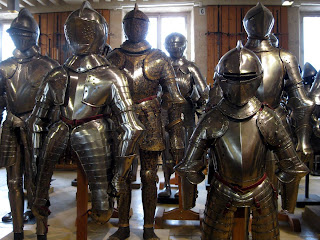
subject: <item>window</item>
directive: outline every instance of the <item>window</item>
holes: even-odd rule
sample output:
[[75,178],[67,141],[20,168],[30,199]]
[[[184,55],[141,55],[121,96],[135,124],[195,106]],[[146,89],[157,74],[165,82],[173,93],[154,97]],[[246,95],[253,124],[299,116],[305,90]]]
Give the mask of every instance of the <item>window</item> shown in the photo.
[[[168,55],[169,55],[165,48],[165,39],[170,33],[174,32],[178,32],[182,34],[189,40],[190,32],[188,28],[188,13],[147,13],[150,21],[149,30],[147,37],[147,41],[151,44],[153,48],[157,48],[162,50]],[[189,56],[189,47],[190,41],[188,41],[187,51],[186,49],[185,55]]]
[[12,56],[12,53],[15,48],[15,46],[9,34],[6,32],[7,30],[10,26],[10,24],[3,24],[2,27],[2,31],[1,36],[2,34],[1,49],[1,61],[2,61]]
[[303,65],[307,62],[308,62],[313,65],[313,66],[316,70],[320,69],[320,61],[319,57],[320,53],[320,46],[319,42],[320,34],[315,27],[320,25],[320,16],[312,15],[306,15],[302,17],[302,55]]

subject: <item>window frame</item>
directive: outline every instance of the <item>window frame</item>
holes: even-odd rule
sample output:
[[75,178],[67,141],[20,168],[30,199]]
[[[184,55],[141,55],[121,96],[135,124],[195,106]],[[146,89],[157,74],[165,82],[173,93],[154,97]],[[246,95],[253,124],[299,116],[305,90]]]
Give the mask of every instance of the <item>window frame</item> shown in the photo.
[[187,36],[185,36],[187,39],[187,47],[185,52],[185,56],[189,59],[191,58],[191,28],[190,24],[191,20],[190,12],[186,12],[185,11],[181,12],[166,12],[168,13],[160,12],[146,12],[145,14],[149,17],[153,17],[157,18],[157,33],[158,31],[157,38],[157,48],[161,49],[161,18],[166,17],[184,17],[185,19],[186,28]]
[[2,20],[0,24],[0,62],[6,59],[2,59],[2,51],[3,35],[3,31],[4,25],[10,25],[12,22],[12,20]]
[[[301,66],[303,69],[305,62],[304,45],[304,30],[303,23],[304,17],[319,17],[320,19],[320,12],[300,12],[300,46],[300,64],[303,66]],[[316,28],[315,31],[317,31]]]

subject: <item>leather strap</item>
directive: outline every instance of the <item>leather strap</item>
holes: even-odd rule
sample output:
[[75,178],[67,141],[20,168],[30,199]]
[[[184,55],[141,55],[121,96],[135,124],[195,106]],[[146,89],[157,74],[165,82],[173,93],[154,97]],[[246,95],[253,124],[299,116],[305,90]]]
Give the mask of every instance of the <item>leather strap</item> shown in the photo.
[[60,118],[62,121],[73,127],[76,127],[83,124],[91,121],[94,120],[103,118],[106,115],[102,114],[97,115],[86,118],[80,119],[74,119],[72,120],[65,117],[61,115]]
[[241,192],[242,193],[254,188],[260,185],[266,178],[267,176],[265,172],[263,176],[263,177],[258,180],[258,181],[253,184],[246,187],[242,188],[223,179],[216,171],[214,175],[216,179],[225,185],[237,192]]

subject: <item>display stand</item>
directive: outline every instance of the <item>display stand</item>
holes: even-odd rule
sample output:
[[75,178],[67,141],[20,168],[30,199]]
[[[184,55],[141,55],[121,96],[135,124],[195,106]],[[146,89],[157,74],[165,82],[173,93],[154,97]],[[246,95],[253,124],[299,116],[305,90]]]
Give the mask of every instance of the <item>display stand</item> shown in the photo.
[[[176,193],[177,192],[171,191],[171,196],[169,197],[159,197],[158,195],[157,199],[158,203],[171,204],[179,204],[179,195],[177,198]],[[179,179],[178,181],[178,175],[175,173],[174,177],[170,179],[170,182],[171,190],[173,189],[172,185],[178,186]],[[165,185],[165,183],[164,182],[160,182],[159,186],[159,190],[160,190],[164,189]],[[177,188],[178,190],[178,187]]]
[[166,220],[189,220],[200,221],[200,213],[195,212],[191,210],[184,210],[182,207],[181,187],[181,182],[180,177],[178,177],[179,195],[179,207],[169,211],[165,211],[164,207],[159,207],[157,210],[155,218],[155,227],[156,229],[163,228],[163,222]]
[[[76,229],[76,240],[87,240],[87,236],[88,232],[87,228],[88,216],[88,183],[85,171],[79,161],[77,161],[78,166],[77,173],[77,193],[76,197],[77,201],[77,208]],[[118,210],[114,208],[113,214],[110,218],[118,218]],[[130,209],[130,216],[132,216],[132,209]]]
[[[309,194],[309,186],[310,182],[309,180],[310,174],[309,174],[305,176],[305,194],[303,195],[299,194],[298,197],[296,205],[299,208],[303,208],[307,205],[320,205],[320,198],[318,195],[314,194]],[[310,162],[306,163],[307,167],[309,167],[309,163]]]
[[278,212],[278,220],[281,221],[288,222],[292,231],[295,232],[301,232],[301,224],[299,219],[294,217],[295,216],[284,212],[279,211],[281,212]]
[[77,208],[76,229],[76,239],[79,240],[87,240],[87,226],[88,214],[87,215],[88,206],[87,208],[88,202],[88,183],[86,175],[83,168],[79,162],[80,161],[77,161],[78,165],[77,174]]
[[248,240],[249,224],[250,213],[249,208],[245,207],[241,208],[238,208],[234,215],[234,225],[232,235],[232,239],[235,240]]

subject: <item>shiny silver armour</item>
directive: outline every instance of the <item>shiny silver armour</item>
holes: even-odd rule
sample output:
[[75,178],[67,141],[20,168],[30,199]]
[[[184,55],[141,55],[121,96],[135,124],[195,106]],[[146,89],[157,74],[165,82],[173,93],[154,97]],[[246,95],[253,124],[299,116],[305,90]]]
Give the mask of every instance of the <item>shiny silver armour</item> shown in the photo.
[[[149,19],[142,11],[138,10],[136,5],[135,9],[127,13],[123,20],[123,27],[127,40],[122,44],[120,48],[114,49],[108,56],[108,60],[120,69],[124,71],[128,79],[130,91],[138,117],[146,129],[146,133],[140,145],[141,176],[142,188],[142,197],[144,212],[144,239],[154,240],[159,238],[154,234],[153,227],[154,217],[157,200],[157,192],[156,183],[158,179],[157,174],[157,163],[160,152],[165,148],[162,132],[161,113],[161,106],[157,96],[159,86],[161,86],[163,94],[162,99],[162,106],[168,109],[169,121],[167,128],[169,129],[171,152],[175,158],[184,150],[181,115],[178,109],[185,101],[179,92],[175,78],[174,71],[166,55],[160,50],[156,49],[152,49],[150,44],[145,39],[148,29]],[[128,230],[123,235],[123,228],[129,229],[129,218],[130,202],[124,200],[131,198],[131,192],[130,190],[125,194],[120,195],[119,216],[119,230],[109,238],[112,239],[124,239],[128,237]],[[127,189],[131,189],[129,185]]]
[[[110,66],[105,58],[100,55],[106,39],[107,27],[105,19],[90,6],[89,2],[84,2],[80,9],[70,14],[65,24],[66,34],[66,39],[72,47],[74,55],[67,60],[64,65],[55,69],[48,74],[37,97],[37,103],[33,113],[34,148],[42,147],[42,158],[44,163],[40,173],[39,184],[33,209],[38,218],[48,215],[48,199],[45,194],[48,190],[54,166],[69,143],[77,155],[86,173],[92,194],[92,218],[99,222],[105,222],[109,220],[113,211],[112,184],[113,170],[121,171],[123,168],[122,164],[131,158],[134,152],[135,144],[144,128],[132,111],[132,103],[126,78],[118,69]],[[110,148],[111,136],[109,122],[110,114],[114,115],[118,121],[119,141],[118,149],[115,153],[115,166],[113,165]],[[47,126],[49,131],[43,143],[41,143],[41,134],[45,131]],[[96,35],[92,36],[78,34],[82,29]],[[100,40],[92,42],[92,37]]]
[[[35,191],[35,185],[36,163],[31,162],[29,139],[25,121],[30,115],[35,103],[36,94],[45,75],[59,64],[47,56],[41,56],[37,43],[39,35],[39,28],[31,13],[26,9],[22,9],[19,13],[18,17],[14,19],[8,31],[16,47],[11,58],[5,60],[0,63],[0,93],[1,121],[4,109],[7,111],[7,117],[3,124],[1,140],[0,157],[0,167],[7,167],[7,178],[9,193],[9,197],[13,222],[13,231],[16,237],[23,232],[23,224],[24,201],[23,184],[27,188],[28,206],[31,207]],[[38,222],[37,227],[37,235],[45,235],[46,231],[45,227],[42,222]]]
[[[288,96],[288,106],[292,111],[292,118],[294,122],[298,143],[296,148],[298,152],[302,152],[304,157],[309,157],[312,153],[310,141],[311,128],[309,122],[310,117],[313,110],[314,104],[306,95],[304,90],[297,60],[291,53],[285,50],[273,47],[267,37],[270,33],[274,23],[274,19],[271,12],[264,6],[260,3],[248,11],[243,20],[243,24],[248,36],[248,40],[245,46],[257,54],[261,61],[264,71],[264,75],[262,83],[257,92],[257,98],[262,102],[268,103],[279,114],[284,111],[277,108],[281,108],[280,101],[284,90]],[[279,117],[285,118],[282,113]],[[284,79],[287,74],[288,78]]]
[[[186,104],[184,104],[182,111],[184,118],[183,124],[185,132],[185,145],[187,145],[195,126],[195,117],[196,111],[201,114],[203,113],[208,99],[209,88],[198,67],[192,62],[187,60],[183,55],[187,45],[187,39],[180,33],[175,32],[168,35],[165,40],[165,46],[170,55],[170,60],[175,71],[176,76],[176,80],[182,96],[186,99]],[[158,194],[159,197],[169,197],[171,194],[170,182],[170,177],[173,172],[173,167],[176,163],[175,162],[171,163],[169,159],[168,160],[164,158],[163,166],[165,178],[165,190]]]
[[[207,148],[211,148],[216,157],[216,171],[211,182],[211,187],[208,194],[202,230],[202,240],[221,239],[231,239],[234,215],[238,207],[247,207],[251,209],[253,217],[252,224],[252,240],[269,239],[280,239],[278,226],[276,193],[265,172],[266,159],[265,157],[269,147],[274,150],[279,159],[279,178],[295,186],[308,171],[305,165],[301,162],[296,153],[293,145],[284,127],[274,111],[264,105],[254,96],[262,78],[262,69],[260,61],[254,53],[238,44],[237,48],[231,50],[220,59],[216,69],[220,85],[223,90],[224,98],[200,120],[191,138],[184,161],[175,167],[180,176],[185,176],[192,184],[199,184],[204,178],[202,171],[205,167],[202,156]],[[292,206],[288,201],[294,202],[297,200],[284,198],[282,208],[292,212]],[[283,194],[285,197],[288,189],[283,189]],[[290,168],[284,165],[290,161]]]

